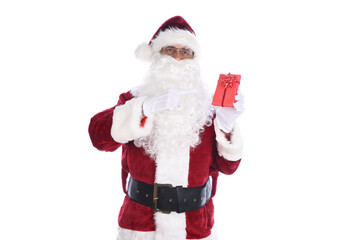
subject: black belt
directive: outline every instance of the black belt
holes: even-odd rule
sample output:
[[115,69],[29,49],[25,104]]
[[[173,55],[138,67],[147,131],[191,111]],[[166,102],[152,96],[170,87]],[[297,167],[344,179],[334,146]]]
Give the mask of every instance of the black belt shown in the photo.
[[128,185],[127,193],[130,199],[140,204],[153,208],[154,212],[169,213],[173,211],[179,213],[197,210],[205,206],[211,197],[211,186],[210,179],[202,186],[198,187],[184,188],[181,186],[173,187],[169,184],[156,184],[154,185],[138,181],[130,177]]

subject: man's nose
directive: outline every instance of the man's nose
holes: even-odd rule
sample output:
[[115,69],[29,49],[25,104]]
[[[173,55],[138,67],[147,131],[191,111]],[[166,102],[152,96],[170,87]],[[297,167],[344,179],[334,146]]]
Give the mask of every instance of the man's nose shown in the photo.
[[180,53],[179,51],[176,51],[173,57],[177,60],[183,60],[183,58]]

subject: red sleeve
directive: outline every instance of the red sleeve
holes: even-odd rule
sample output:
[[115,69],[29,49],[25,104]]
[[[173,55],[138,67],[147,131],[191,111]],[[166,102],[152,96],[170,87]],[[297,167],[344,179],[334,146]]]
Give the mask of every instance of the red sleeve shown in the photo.
[[[115,106],[105,110],[97,114],[91,118],[88,131],[89,131],[90,138],[94,147],[102,151],[110,151],[110,152],[114,151],[120,147],[121,143],[116,142],[111,136],[111,132],[113,113]],[[127,92],[120,95],[118,102],[116,106],[121,105],[132,98],[131,92]]]
[[223,157],[219,156],[219,155],[216,149],[216,141],[215,141],[213,150],[214,149],[215,149],[213,155],[214,156],[212,166],[215,169],[221,172],[222,173],[229,175],[234,173],[237,169],[238,168],[241,161],[241,159],[240,159],[236,161],[228,160]]
[[[238,161],[229,160],[219,155],[217,148],[217,143],[215,135],[215,130],[213,129],[213,136],[214,134],[212,146],[213,152],[212,151],[213,157],[212,168],[225,174],[229,175],[234,173],[237,169],[238,168],[241,161],[241,159],[237,160]],[[211,127],[214,128],[214,124]]]
[[238,168],[241,161],[241,159],[240,159],[236,161],[230,161],[223,158],[224,157],[217,156],[214,164],[215,168],[219,170],[221,172],[228,175],[233,174],[237,169]]
[[223,157],[219,156],[216,146],[216,140],[214,140],[213,143],[213,158],[210,169],[210,175],[211,175],[213,179],[212,186],[212,196],[215,196],[217,187],[217,180],[219,173],[220,172],[228,175],[232,174],[236,171],[239,166],[241,159],[240,159],[236,161],[232,161],[228,160]]

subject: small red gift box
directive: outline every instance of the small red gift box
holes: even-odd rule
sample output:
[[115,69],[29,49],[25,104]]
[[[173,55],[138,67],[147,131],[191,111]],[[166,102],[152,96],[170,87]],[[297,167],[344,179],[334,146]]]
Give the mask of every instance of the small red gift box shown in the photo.
[[233,103],[235,102],[235,95],[237,94],[237,90],[240,84],[241,76],[242,75],[237,75],[228,73],[230,74],[224,75],[226,74],[220,74],[219,78],[215,92],[212,103],[212,105],[217,106],[229,107],[233,107]]

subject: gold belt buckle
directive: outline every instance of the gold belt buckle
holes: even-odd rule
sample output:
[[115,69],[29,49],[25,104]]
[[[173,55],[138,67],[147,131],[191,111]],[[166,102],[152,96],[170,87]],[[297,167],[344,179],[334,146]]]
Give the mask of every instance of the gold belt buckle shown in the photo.
[[172,185],[170,184],[160,184],[156,183],[154,184],[153,199],[153,209],[154,213],[158,212],[166,214],[170,214],[172,212],[170,211],[162,211],[157,208],[157,202],[159,198],[158,197],[158,187],[165,187],[172,188]]

